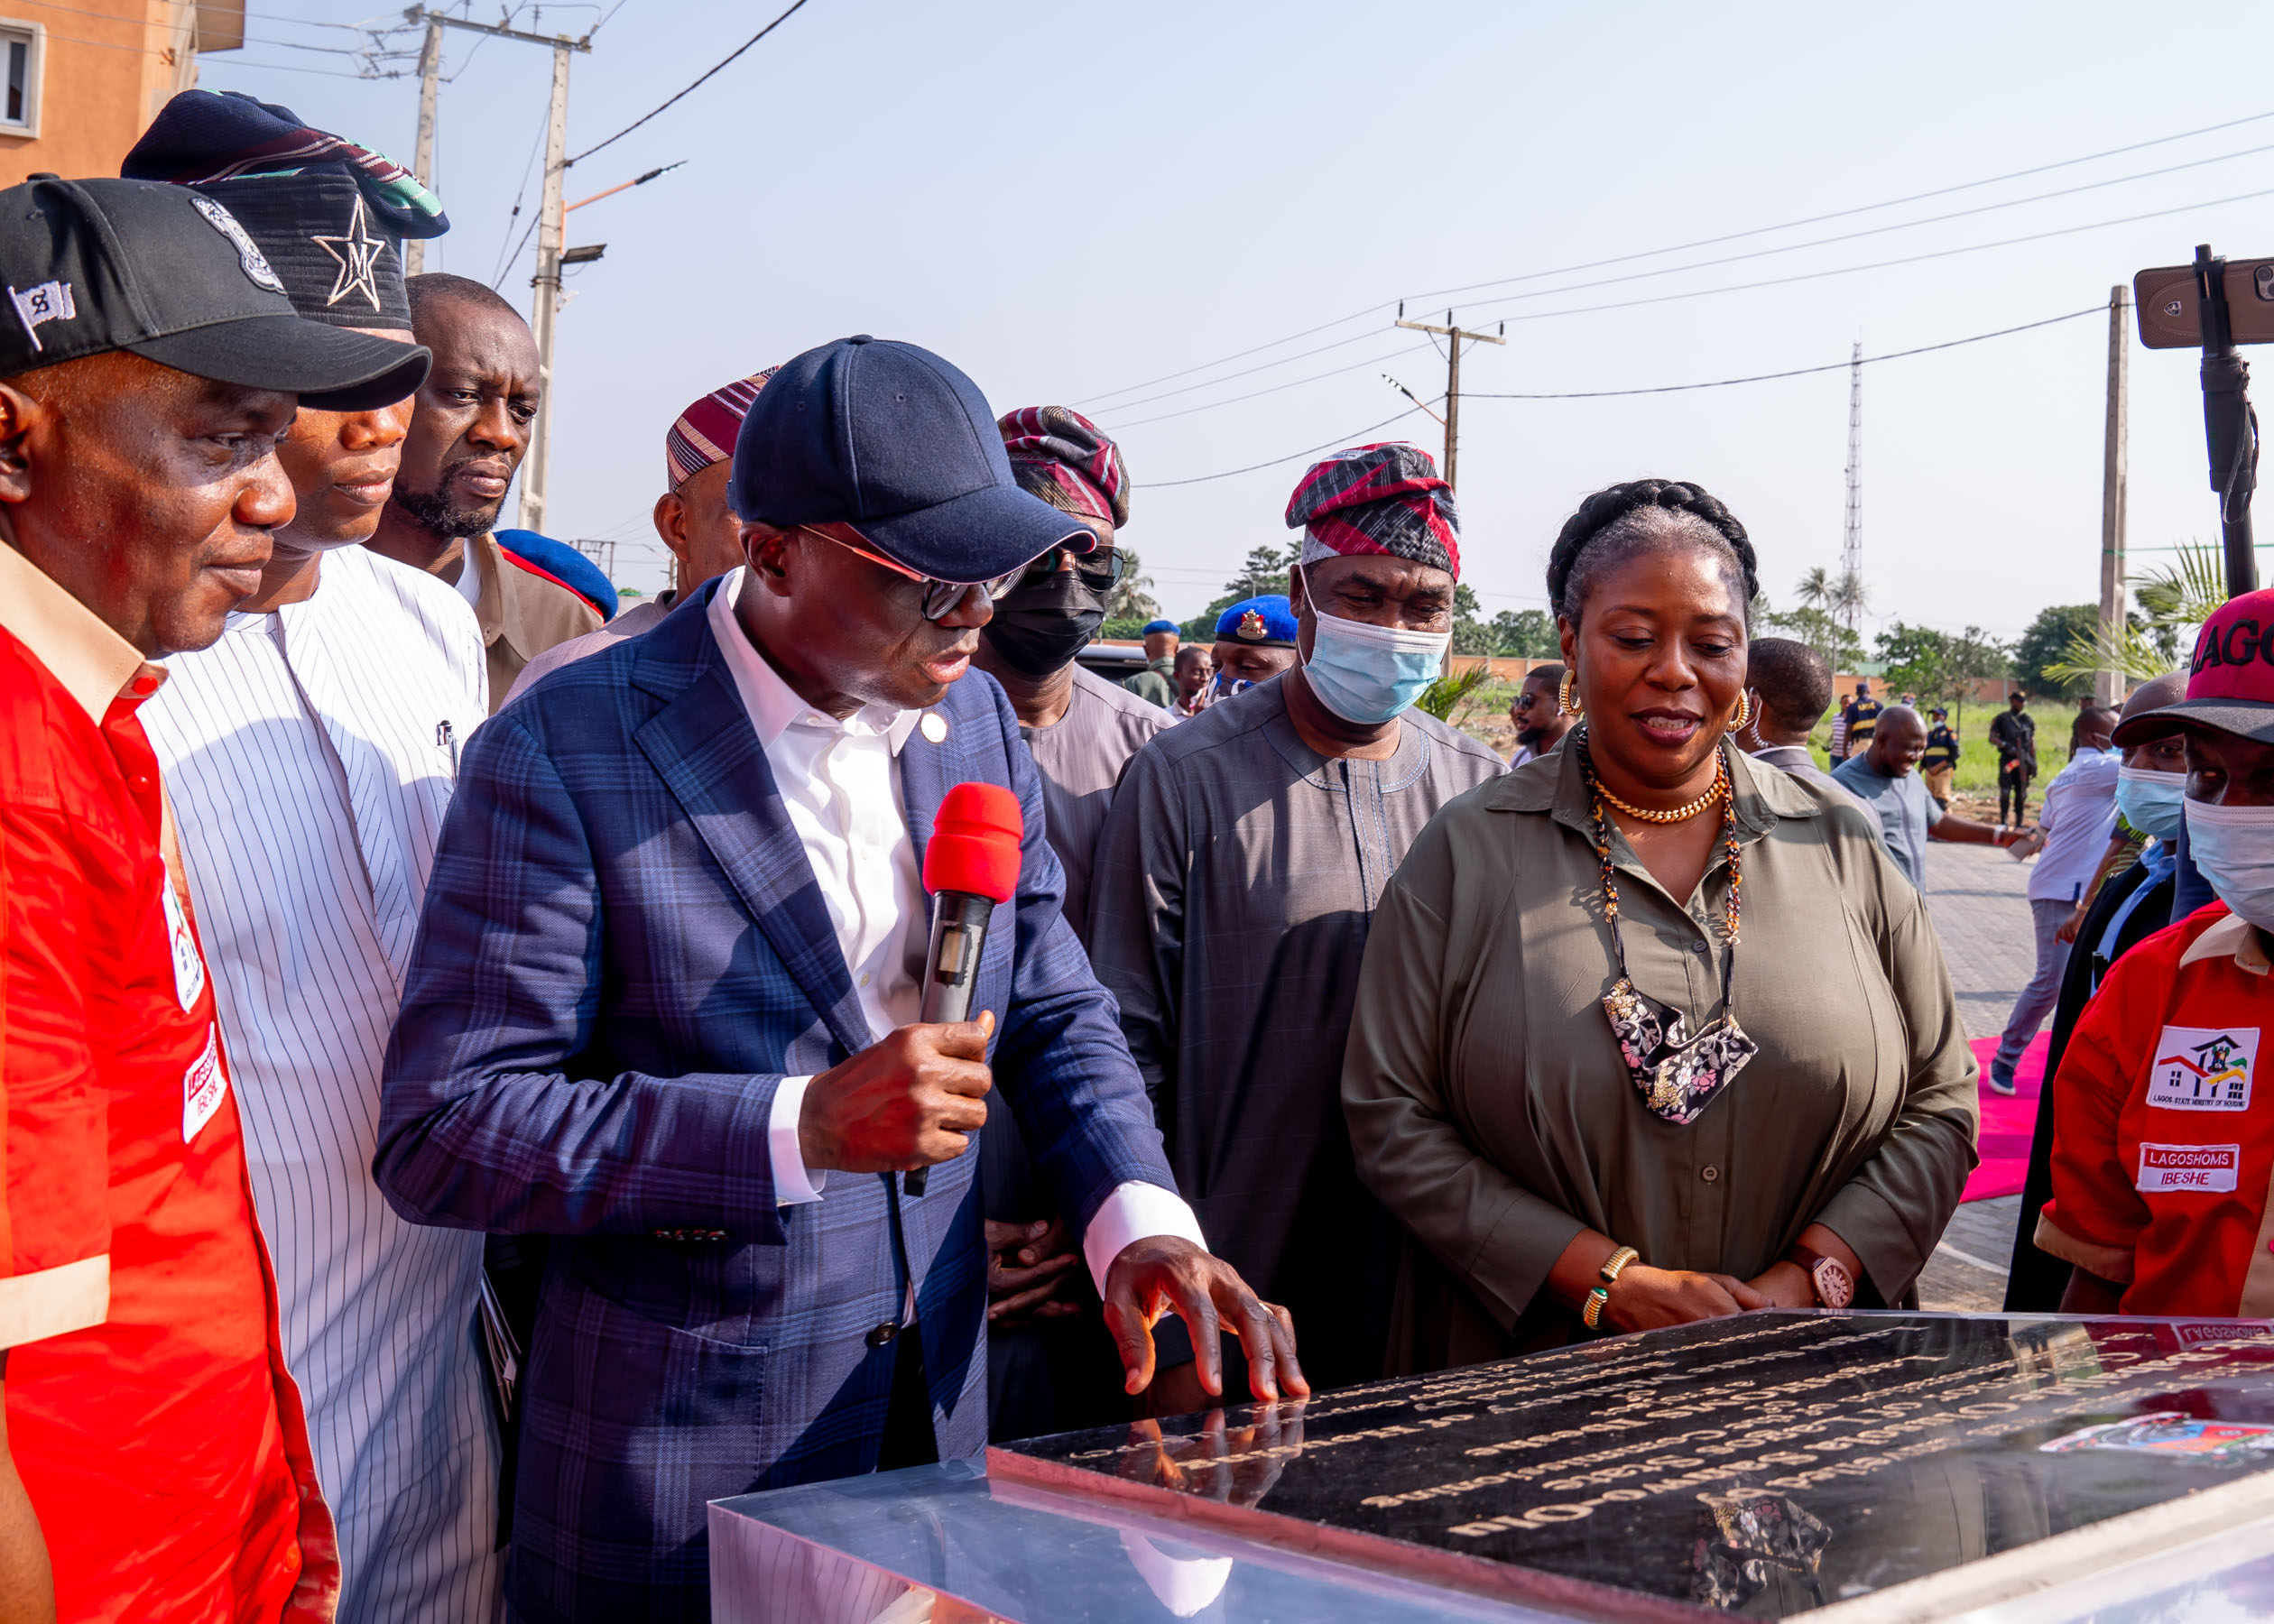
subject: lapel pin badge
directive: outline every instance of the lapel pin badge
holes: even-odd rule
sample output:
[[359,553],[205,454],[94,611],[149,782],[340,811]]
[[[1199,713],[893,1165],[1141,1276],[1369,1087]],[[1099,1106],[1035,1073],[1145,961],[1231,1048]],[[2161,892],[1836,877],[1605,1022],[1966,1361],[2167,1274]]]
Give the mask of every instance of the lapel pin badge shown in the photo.
[[948,727],[946,719],[936,711],[926,711],[921,716],[919,724],[919,730],[926,741],[936,745],[942,743],[948,736]]

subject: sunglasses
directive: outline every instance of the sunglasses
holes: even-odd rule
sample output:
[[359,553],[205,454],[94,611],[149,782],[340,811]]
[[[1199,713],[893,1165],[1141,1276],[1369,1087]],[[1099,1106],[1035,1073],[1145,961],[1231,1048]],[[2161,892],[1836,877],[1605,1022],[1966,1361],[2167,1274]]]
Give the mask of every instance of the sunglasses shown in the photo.
[[1021,583],[1031,566],[976,583],[951,583],[927,577],[880,554],[846,541],[809,526],[794,527],[804,533],[832,543],[921,587],[920,613],[925,620],[937,623],[956,610],[972,591],[982,591],[991,602],[999,602]]
[[[1127,574],[1127,558],[1118,548],[1105,547],[1073,555],[1073,571],[1085,586],[1099,593],[1110,592]],[[1019,586],[1040,584],[1058,572],[1068,549],[1061,545],[1049,549],[1029,564],[1019,577]]]

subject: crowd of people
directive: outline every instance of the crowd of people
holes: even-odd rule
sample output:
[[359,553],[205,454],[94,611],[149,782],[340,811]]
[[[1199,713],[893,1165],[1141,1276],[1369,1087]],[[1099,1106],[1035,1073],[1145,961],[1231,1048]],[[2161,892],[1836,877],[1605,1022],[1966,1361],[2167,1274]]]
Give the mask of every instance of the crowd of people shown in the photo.
[[[1841,712],[1831,771],[1807,745],[1835,696],[1820,653],[1750,632],[1758,566],[1744,524],[1697,484],[1645,478],[1588,496],[1553,541],[1547,577],[1563,655],[1521,683],[1514,761],[1415,706],[1446,662],[1464,553],[1454,492],[1412,445],[1354,446],[1308,468],[1281,515],[1300,539],[1287,592],[1230,604],[1205,648],[1149,625],[1143,671],[1117,685],[1081,664],[1121,577],[1137,487],[1114,439],[1063,405],[996,411],[959,368],[917,346],[855,336],[744,372],[665,425],[655,528],[675,560],[671,590],[628,610],[573,549],[497,526],[542,389],[527,325],[482,283],[402,272],[401,244],[448,229],[439,199],[383,157],[247,97],[188,92],[167,106],[116,180],[35,179],[0,196],[0,1058],[8,1145],[0,1301],[0,1617],[401,1620],[707,1617],[706,1503],[729,1494],[966,1456],[999,1439],[1256,1401],[1750,1310],[1908,1306],[1975,1160],[1977,1070],[1921,889],[1928,841],[1976,841],[2030,855],[2038,964],[1990,1070],[2000,1089],[2048,1013],[2057,1050],[2017,1286],[2094,1313],[2274,1314],[2262,1236],[2274,1140],[2251,1094],[2274,891],[2274,594],[2233,600],[2205,629],[2193,668],[2084,719],[2035,829],[2022,829],[2035,732],[2020,694],[1994,733],[2016,817],[1984,825],[1946,809],[1955,734],[1864,687]],[[974,970],[975,1020],[924,1022],[925,862],[949,789],[976,780],[1016,798],[1019,859]]]

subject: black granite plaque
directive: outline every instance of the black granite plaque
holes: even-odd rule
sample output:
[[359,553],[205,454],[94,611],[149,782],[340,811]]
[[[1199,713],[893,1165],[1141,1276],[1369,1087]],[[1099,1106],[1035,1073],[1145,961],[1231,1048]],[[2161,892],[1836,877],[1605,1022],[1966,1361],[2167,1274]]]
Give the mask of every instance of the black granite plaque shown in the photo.
[[2274,1466],[2274,1325],[2257,1323],[1779,1313],[1752,1315],[1322,1395],[1301,1406],[1249,1407],[1159,1424],[1061,1435],[989,1451],[990,1480],[1126,1504],[1338,1558],[1541,1600],[1575,1581],[1626,1593],[1638,1617],[1701,1607],[1783,1618],[2149,1507]]

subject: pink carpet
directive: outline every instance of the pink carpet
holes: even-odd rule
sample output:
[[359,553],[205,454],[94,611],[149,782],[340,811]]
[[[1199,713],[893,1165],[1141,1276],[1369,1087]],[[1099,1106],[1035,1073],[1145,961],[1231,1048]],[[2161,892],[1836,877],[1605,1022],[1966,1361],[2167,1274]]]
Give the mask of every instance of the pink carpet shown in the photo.
[[1981,1068],[1979,1096],[1981,1118],[1979,1145],[1980,1162],[1970,1176],[1960,1200],[1968,1202],[2019,1194],[2025,1181],[2037,1110],[2049,1045],[2049,1030],[2041,1030],[2026,1050],[2016,1070],[2017,1093],[2010,1097],[1994,1093],[1988,1084],[1990,1067],[2000,1041],[1995,1036],[1974,1040],[1971,1045]]

